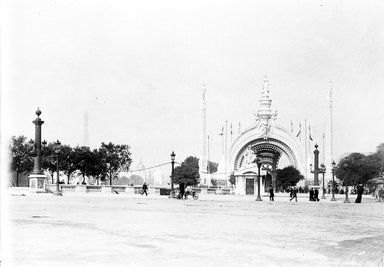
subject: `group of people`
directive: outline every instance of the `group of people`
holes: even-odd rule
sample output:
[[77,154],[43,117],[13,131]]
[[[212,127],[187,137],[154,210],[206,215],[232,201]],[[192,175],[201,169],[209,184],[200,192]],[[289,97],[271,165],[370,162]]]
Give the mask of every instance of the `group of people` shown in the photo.
[[[309,200],[312,201],[320,201],[319,197],[318,199],[319,193],[318,189],[311,188],[309,192],[310,193]],[[291,202],[294,198],[297,203],[297,195],[299,191],[296,187],[292,187],[290,190],[290,200]],[[272,185],[269,188],[269,200],[273,202],[274,200],[274,189]],[[361,197],[360,200],[361,202]]]
[[317,201],[317,202],[321,200],[318,198],[319,194],[319,190],[316,188],[311,188],[309,192],[309,201]]

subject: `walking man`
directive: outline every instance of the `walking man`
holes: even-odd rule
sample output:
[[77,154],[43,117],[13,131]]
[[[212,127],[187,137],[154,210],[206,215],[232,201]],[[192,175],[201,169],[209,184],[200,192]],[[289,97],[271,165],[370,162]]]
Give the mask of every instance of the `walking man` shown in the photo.
[[314,190],[312,187],[309,192],[309,201],[314,201]]
[[142,187],[142,191],[141,195],[143,195],[145,193],[147,197],[148,193],[147,195],[148,185],[147,187],[146,183],[145,181]]
[[291,197],[290,201],[293,199],[295,199],[296,203],[297,201],[297,192],[296,187],[292,187],[294,188],[291,188]]
[[274,202],[274,192],[272,184],[269,189],[270,196],[269,197],[270,201]]
[[319,194],[319,190],[317,188],[314,190],[314,194],[313,201],[320,201],[319,197],[318,199]]
[[181,182],[179,185],[179,191],[180,193],[179,198],[182,199],[183,199],[183,198],[185,194],[185,186],[184,182]]

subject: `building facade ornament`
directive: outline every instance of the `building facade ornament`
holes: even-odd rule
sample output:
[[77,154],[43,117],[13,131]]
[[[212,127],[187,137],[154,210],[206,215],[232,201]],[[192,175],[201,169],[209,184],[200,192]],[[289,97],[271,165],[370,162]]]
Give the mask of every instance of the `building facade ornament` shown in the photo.
[[302,152],[303,148],[301,144],[290,130],[283,127],[277,123],[277,111],[271,109],[272,101],[270,95],[269,80],[265,76],[257,111],[254,113],[255,117],[255,123],[242,131],[232,143],[225,163],[228,167],[226,173],[226,177],[221,178],[227,180],[231,174],[235,176],[236,184],[235,193],[240,195],[257,193],[257,184],[256,182],[258,170],[257,165],[255,162],[256,157],[259,157],[261,161],[261,191],[267,188],[271,185],[276,186],[276,172],[281,156],[285,155],[291,165],[298,169],[302,173],[304,173],[305,167],[305,158]]

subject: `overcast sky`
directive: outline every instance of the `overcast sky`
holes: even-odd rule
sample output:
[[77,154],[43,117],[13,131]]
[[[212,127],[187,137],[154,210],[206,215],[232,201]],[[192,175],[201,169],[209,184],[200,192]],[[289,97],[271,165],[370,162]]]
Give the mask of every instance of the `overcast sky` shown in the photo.
[[1,76],[1,120],[3,141],[13,135],[35,136],[33,121],[37,107],[42,110],[43,138],[49,141],[57,140],[74,146],[84,144],[84,115],[89,113],[89,139],[91,147],[98,147],[102,141],[131,145],[134,168],[141,159],[146,167],[170,161],[170,153],[174,150],[179,163],[189,155],[201,156],[201,89],[204,82],[207,89],[207,133],[212,136],[210,157],[214,161],[220,161],[221,146],[220,131],[226,120],[234,125],[235,133],[240,120],[243,129],[253,124],[264,76],[269,76],[273,108],[279,110],[278,122],[289,129],[291,120],[297,133],[299,121],[303,125],[306,117],[314,138],[319,143],[328,119],[328,81],[332,79],[334,90],[334,153],[336,158],[346,152],[373,152],[379,143],[384,142],[384,29],[384,1],[197,1],[109,1],[16,1],[2,1]]

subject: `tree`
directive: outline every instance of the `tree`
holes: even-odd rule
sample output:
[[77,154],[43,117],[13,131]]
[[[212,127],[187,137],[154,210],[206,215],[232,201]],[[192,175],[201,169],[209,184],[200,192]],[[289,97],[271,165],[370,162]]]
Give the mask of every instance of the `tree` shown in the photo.
[[130,156],[131,152],[129,151],[130,147],[127,145],[116,145],[111,142],[107,144],[103,143],[102,144],[99,150],[102,156],[105,161],[107,168],[106,174],[110,181],[110,185],[112,185],[112,180],[118,177],[119,172],[124,171],[128,171],[132,160]]
[[52,179],[51,181],[52,185],[54,182],[53,178],[53,174],[56,170],[56,163],[55,146],[56,146],[54,142],[49,142],[47,145],[42,148],[41,153],[42,163],[41,161],[42,167],[42,169],[48,170],[48,171],[50,174]]
[[91,151],[89,147],[83,146],[80,147],[78,146],[74,148],[75,161],[74,167],[81,173],[83,177],[83,182],[81,183],[85,184],[85,176],[87,176],[91,175],[92,161],[93,156]]
[[27,138],[24,135],[16,137],[14,136],[11,137],[11,142],[9,148],[11,155],[11,170],[16,171],[16,186],[18,186],[19,174],[25,172],[33,170],[33,159],[32,155],[33,149],[33,143],[27,142]]
[[217,172],[218,167],[218,163],[209,161],[207,161],[208,167],[208,171],[209,173],[213,173]]
[[97,149],[94,149],[90,155],[89,160],[89,173],[93,178],[97,180],[97,185],[99,184],[99,180],[100,180],[104,181],[107,175],[107,165],[105,161],[104,154],[104,153]]
[[381,166],[380,157],[376,154],[366,156],[360,153],[353,153],[341,159],[339,163],[336,168],[335,173],[338,179],[342,181],[344,185],[351,185],[366,184],[370,180],[378,176],[380,172]]
[[76,157],[74,149],[71,146],[67,145],[63,145],[62,147],[61,145],[59,160],[61,166],[60,170],[61,169],[67,177],[67,184],[69,184],[71,174],[75,171],[77,170],[76,165]]
[[302,176],[299,170],[292,166],[289,166],[282,169],[278,169],[277,171],[276,178],[276,185],[278,188],[282,188],[284,190],[291,186],[295,186],[300,180],[304,179],[304,178],[303,174]]
[[380,160],[380,166],[381,164],[380,169],[381,167],[380,172],[380,176],[383,177],[384,173],[384,143],[381,143],[377,148],[376,153],[375,153],[378,157]]
[[199,171],[198,158],[191,156],[189,156],[182,162],[180,166],[176,167],[174,170],[174,183],[179,183],[184,182],[186,186],[193,185],[197,185],[199,182],[200,178]]

